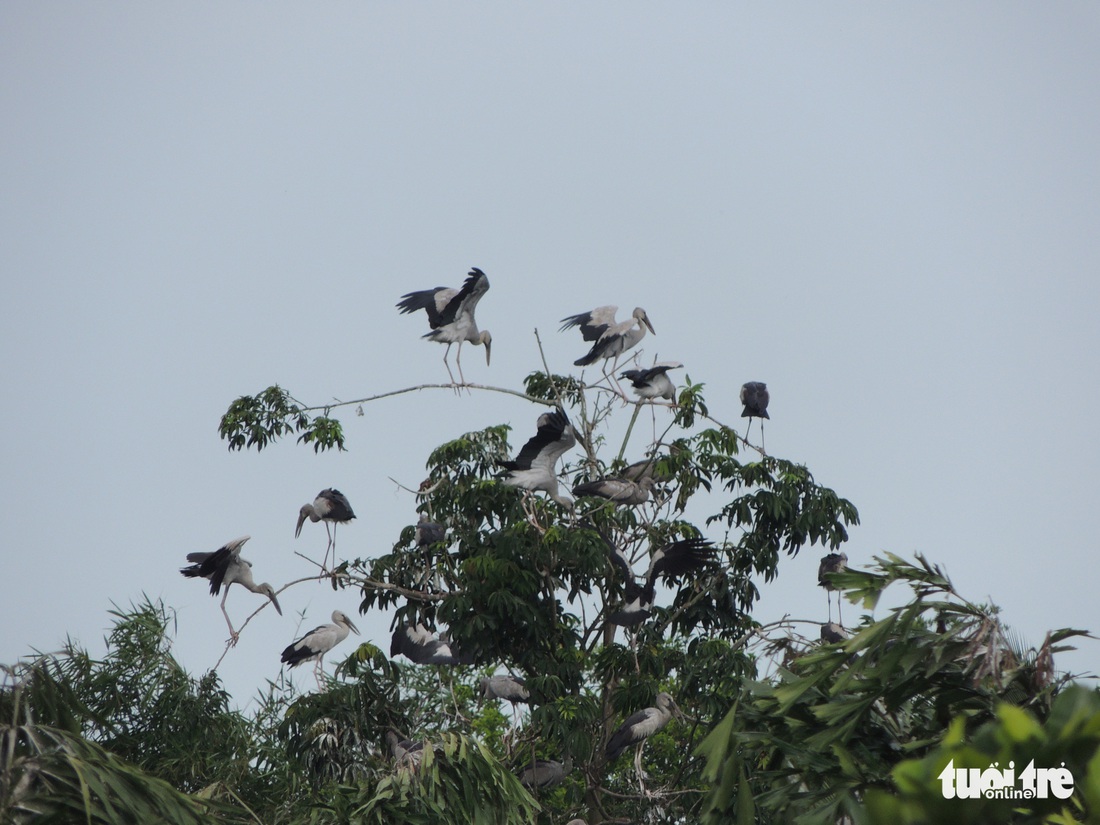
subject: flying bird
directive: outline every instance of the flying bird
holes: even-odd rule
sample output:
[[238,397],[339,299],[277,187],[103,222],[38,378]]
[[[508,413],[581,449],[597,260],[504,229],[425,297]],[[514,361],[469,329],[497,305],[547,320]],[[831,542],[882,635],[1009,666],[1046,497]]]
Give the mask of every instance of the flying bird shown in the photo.
[[740,391],[740,399],[743,405],[742,417],[750,418],[746,431],[746,439],[754,417],[761,419],[761,436],[763,440],[763,419],[770,419],[767,409],[770,398],[765,382],[745,382]]
[[684,365],[676,362],[668,362],[654,365],[650,368],[625,370],[618,376],[630,381],[634,392],[640,399],[647,400],[662,398],[675,403],[676,388],[667,374],[670,369],[679,368]]
[[[845,571],[847,567],[847,554],[833,552],[823,557],[820,562],[818,572],[818,584],[826,589],[829,611],[829,618],[831,622],[831,593],[838,588],[829,580],[828,575]],[[838,618],[842,627],[841,599],[838,593]]]
[[[479,330],[474,314],[477,305],[489,288],[489,281],[483,272],[475,267],[469,273],[461,289],[438,287],[432,289],[407,293],[397,305],[403,315],[422,309],[427,313],[431,330],[424,338],[448,345],[443,359],[453,385],[466,385],[461,366],[461,347],[464,342],[485,346],[487,366],[490,361],[492,336],[487,330]],[[460,381],[456,383],[448,361],[449,349],[457,342],[458,346],[456,358]]]
[[327,569],[328,553],[332,550],[335,567],[335,536],[336,526],[340,523],[346,523],[356,518],[348,499],[339,491],[333,488],[326,488],[320,492],[312,503],[303,505],[300,509],[295,532],[295,538],[299,537],[303,525],[307,518],[314,523],[321,521],[325,523],[328,540],[325,559],[322,565],[322,571]]
[[711,541],[700,538],[681,539],[663,546],[651,554],[650,561],[643,586],[638,584],[630,563],[625,554],[600,530],[601,536],[608,548],[610,560],[623,576],[625,603],[622,609],[608,616],[608,621],[619,626],[632,627],[639,625],[651,616],[655,598],[655,586],[658,579],[674,579],[702,568],[712,561],[714,551]]
[[628,747],[637,746],[634,762],[635,772],[638,777],[640,789],[644,792],[642,782],[646,775],[642,769],[641,762],[642,750],[647,739],[667,725],[673,715],[680,717],[681,713],[671,695],[661,691],[656,698],[656,706],[643,709],[628,717],[612,735],[607,743],[605,753],[608,763],[614,760]]
[[586,366],[604,358],[603,375],[608,378],[608,361],[612,362],[612,372],[620,354],[635,346],[645,335],[647,330],[656,333],[644,309],[635,308],[629,320],[621,322],[615,320],[617,305],[601,306],[589,312],[573,315],[562,319],[563,323],[560,332],[578,325],[584,341],[593,342],[590,352],[574,362],[574,366]]
[[421,624],[415,626],[407,625],[400,626],[394,631],[391,641],[390,657],[402,655],[417,664],[452,665],[472,663],[472,657],[463,656],[449,641],[445,641]]
[[251,591],[268,597],[281,616],[281,610],[273,587],[267,583],[255,584],[251,570],[252,564],[240,556],[241,548],[251,537],[246,535],[228,543],[216,551],[189,553],[186,559],[193,564],[180,570],[185,577],[201,577],[210,580],[210,594],[216,596],[224,585],[225,591],[221,601],[221,609],[229,627],[231,644],[236,644],[239,634],[234,628],[225,607],[230,585],[236,583]]
[[592,496],[606,499],[616,504],[629,506],[642,504],[649,500],[654,483],[653,477],[644,475],[636,481],[623,478],[607,478],[583,483],[574,487],[572,491],[575,496]]
[[286,647],[281,653],[281,662],[288,665],[292,668],[306,661],[315,660],[314,672],[319,685],[324,655],[345,639],[352,631],[359,635],[359,631],[349,617],[339,610],[334,610],[331,616],[332,624],[319,626]]
[[513,461],[503,461],[498,464],[502,469],[500,475],[505,485],[518,487],[528,491],[545,491],[552,500],[571,510],[573,506],[573,500],[560,494],[555,464],[561,456],[575,445],[576,439],[574,431],[563,409],[559,407],[551,412],[544,413],[538,418],[536,435],[530,438]]

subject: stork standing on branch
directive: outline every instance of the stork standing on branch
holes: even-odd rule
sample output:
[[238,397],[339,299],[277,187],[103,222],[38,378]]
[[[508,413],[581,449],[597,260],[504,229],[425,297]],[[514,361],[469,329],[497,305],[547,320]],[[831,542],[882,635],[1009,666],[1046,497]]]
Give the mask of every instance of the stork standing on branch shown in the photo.
[[562,319],[563,323],[560,332],[575,326],[580,328],[584,341],[593,342],[590,352],[573,362],[575,366],[587,366],[603,358],[603,374],[605,379],[614,380],[621,395],[626,396],[617,381],[608,375],[608,361],[611,361],[611,373],[615,369],[620,355],[635,346],[645,335],[647,329],[655,335],[654,329],[644,309],[636,307],[629,320],[621,322],[615,320],[617,306],[609,305],[600,307],[589,312],[573,315]]
[[763,419],[770,419],[767,409],[770,400],[770,396],[765,383],[756,381],[744,383],[740,391],[740,399],[743,405],[743,410],[741,416],[749,418],[749,422],[745,435],[746,441],[753,417],[761,419],[761,445],[763,449]]
[[538,418],[536,435],[529,439],[513,461],[503,461],[498,465],[503,469],[499,476],[505,485],[518,487],[526,491],[545,491],[551,499],[570,510],[575,506],[573,500],[560,494],[556,468],[557,460],[576,444],[575,433],[563,409],[559,407],[551,412],[544,413]]
[[530,695],[524,679],[508,675],[492,675],[494,676],[481,678],[479,682],[479,691],[483,699],[488,700],[501,699],[510,703],[513,714],[513,727],[518,723],[516,704],[521,703],[529,703]]
[[628,717],[609,739],[605,752],[608,763],[614,760],[628,747],[637,746],[634,762],[635,771],[638,778],[640,791],[645,793],[643,781],[647,776],[641,766],[642,750],[647,739],[665,727],[674,715],[679,719],[682,715],[673,698],[670,694],[661,691],[656,698],[656,706],[643,709]]
[[332,551],[334,566],[336,566],[335,541],[336,526],[340,523],[347,523],[356,518],[348,499],[340,491],[333,488],[326,488],[320,492],[312,503],[303,505],[300,509],[295,532],[295,538],[299,537],[303,525],[307,518],[314,523],[321,521],[325,523],[328,540],[322,571],[327,570],[328,552]]
[[671,402],[675,403],[676,388],[667,374],[669,370],[682,367],[682,363],[674,362],[659,363],[649,368],[625,370],[618,377],[627,379],[631,382],[634,394],[643,400],[651,400],[657,398],[663,398]]
[[[438,287],[432,289],[407,293],[397,305],[403,315],[422,309],[427,313],[431,330],[424,338],[448,345],[443,359],[453,386],[466,385],[461,366],[461,347],[464,342],[485,346],[487,366],[490,362],[492,337],[488,330],[479,330],[474,314],[477,305],[489,288],[489,281],[483,272],[476,267],[471,269],[461,289]],[[451,345],[458,343],[456,358],[460,381],[456,383],[448,361]]]
[[359,635],[359,631],[349,617],[338,609],[331,614],[332,624],[319,626],[286,647],[281,654],[281,662],[293,668],[302,663],[311,660],[315,661],[314,672],[319,688],[321,683],[321,675],[324,655],[345,639],[352,631]]
[[635,627],[651,616],[655,597],[655,586],[658,578],[673,579],[702,568],[712,561],[714,552],[711,541],[700,538],[681,539],[668,544],[652,553],[644,584],[639,586],[629,561],[621,549],[615,546],[601,530],[600,534],[608,548],[610,561],[623,575],[626,602],[622,609],[608,616],[608,622],[625,627]]
[[251,591],[268,597],[281,616],[281,610],[273,587],[267,583],[256,584],[253,579],[250,562],[240,557],[241,548],[251,537],[246,535],[228,543],[216,551],[191,553],[187,555],[187,559],[193,565],[180,569],[181,574],[187,577],[201,577],[210,580],[210,593],[216,596],[224,585],[225,591],[221,601],[221,608],[230,632],[230,645],[235,645],[240,634],[235,630],[225,608],[230,585],[236,583]]
[[[847,554],[833,552],[822,558],[819,565],[818,576],[819,585],[826,589],[830,623],[831,621],[831,593],[837,589],[828,577],[830,574],[844,572],[847,568]],[[842,626],[841,598],[838,593],[838,620]]]

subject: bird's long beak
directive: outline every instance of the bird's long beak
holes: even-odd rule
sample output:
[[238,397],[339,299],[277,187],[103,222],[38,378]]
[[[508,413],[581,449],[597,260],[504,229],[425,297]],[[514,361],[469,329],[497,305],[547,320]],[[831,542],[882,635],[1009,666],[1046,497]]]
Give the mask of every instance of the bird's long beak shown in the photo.
[[486,359],[487,367],[490,363],[491,349],[491,341],[486,341],[485,346],[486,355]]
[[273,605],[279,615],[283,615],[282,614],[281,608],[277,599],[275,595],[271,594],[269,598]]
[[295,538],[298,538],[303,525],[307,517],[306,513],[300,512],[297,522],[295,533]]
[[649,319],[647,315],[643,315],[641,319],[651,333],[655,335],[655,330]]
[[357,635],[361,635],[360,632],[354,624],[350,619],[345,617],[348,625],[350,629],[356,633]]

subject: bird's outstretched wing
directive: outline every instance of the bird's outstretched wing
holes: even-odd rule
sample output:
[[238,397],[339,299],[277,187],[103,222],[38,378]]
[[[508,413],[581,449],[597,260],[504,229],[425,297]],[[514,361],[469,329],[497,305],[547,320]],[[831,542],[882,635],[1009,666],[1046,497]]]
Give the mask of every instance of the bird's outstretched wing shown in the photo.
[[606,305],[588,312],[562,318],[563,324],[559,331],[563,331],[574,326],[579,326],[584,341],[595,341],[601,338],[608,328],[616,324],[615,317],[618,307],[614,305]]
[[467,316],[472,315],[479,301],[489,288],[489,281],[483,272],[475,267],[469,273],[461,289],[450,298],[444,307],[440,310],[439,323],[431,326],[443,326],[454,322],[462,314]]

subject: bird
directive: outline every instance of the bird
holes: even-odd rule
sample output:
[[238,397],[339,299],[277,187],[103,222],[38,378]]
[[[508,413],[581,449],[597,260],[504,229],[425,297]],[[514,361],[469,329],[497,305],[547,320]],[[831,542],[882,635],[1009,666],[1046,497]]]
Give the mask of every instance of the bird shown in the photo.
[[346,523],[356,518],[348,499],[340,491],[333,488],[326,488],[320,492],[312,503],[303,505],[300,509],[295,532],[295,538],[299,537],[303,525],[307,518],[314,523],[321,521],[325,523],[328,542],[322,570],[326,570],[329,551],[332,550],[335,567],[335,530],[338,523]]
[[395,766],[399,769],[415,771],[419,766],[423,754],[424,742],[420,741],[415,742],[401,737],[397,732],[391,729],[386,734],[386,740],[394,756]]
[[646,740],[667,725],[672,716],[682,716],[672,696],[664,691],[657,694],[655,706],[643,709],[628,717],[611,736],[606,745],[605,754],[608,763],[614,760],[630,746],[638,746],[635,756],[634,765],[640,788],[644,791],[642,780],[647,777],[641,766],[641,755]]
[[520,783],[528,789],[551,789],[561,784],[572,769],[572,759],[567,757],[564,763],[555,760],[545,759],[536,759],[529,763],[519,775]]
[[559,458],[576,444],[576,439],[574,431],[563,409],[559,407],[551,412],[544,413],[538,417],[536,435],[530,438],[513,461],[498,462],[503,471],[499,475],[505,485],[518,487],[528,491],[545,491],[551,499],[570,510],[574,504],[572,499],[559,493],[559,485],[555,467]]
[[841,624],[830,621],[821,625],[820,634],[820,639],[827,644],[835,644],[843,641],[848,637]]
[[623,478],[604,478],[574,486],[572,492],[576,497],[587,496],[599,497],[621,505],[639,505],[648,501],[655,482],[652,477],[644,475],[636,481]]
[[230,645],[236,644],[240,634],[234,629],[225,607],[230,585],[236,583],[255,593],[259,593],[268,597],[281,616],[281,609],[273,587],[267,583],[255,584],[251,570],[252,564],[240,556],[242,546],[251,538],[246,535],[227,543],[216,551],[189,553],[186,559],[193,564],[180,570],[185,577],[201,577],[210,580],[210,594],[216,596],[224,585],[225,591],[221,601],[221,609],[230,629]]
[[[820,562],[818,572],[818,584],[826,589],[829,608],[829,617],[831,622],[831,592],[838,588],[828,579],[828,575],[845,571],[847,567],[847,554],[833,552],[823,557]],[[841,601],[838,594],[838,617],[842,627]]]
[[421,624],[415,626],[403,625],[395,629],[391,641],[390,657],[402,655],[417,664],[454,665],[471,663],[473,658],[462,655],[449,641],[445,641]]
[[418,522],[415,528],[415,539],[418,547],[426,547],[441,542],[445,539],[446,530],[442,525],[430,520],[427,514],[422,513],[419,517]]
[[586,366],[604,358],[603,375],[608,378],[608,360],[612,361],[612,372],[619,356],[636,345],[645,335],[647,329],[655,335],[655,331],[644,309],[636,307],[629,320],[621,322],[615,320],[617,306],[609,305],[600,307],[589,312],[573,315],[562,319],[563,324],[560,331],[576,326],[580,327],[583,340],[593,342],[591,350],[584,356],[574,362],[574,366]]
[[508,675],[492,675],[494,676],[481,678],[479,682],[479,691],[484,699],[488,700],[495,699],[501,699],[509,702],[514,705],[518,703],[527,703],[529,699],[529,693],[524,679]]
[[662,398],[675,403],[676,388],[667,374],[670,369],[679,368],[684,365],[676,362],[665,362],[648,368],[625,370],[618,376],[630,381],[634,392],[640,399],[647,400]]
[[314,672],[319,685],[324,655],[347,637],[352,631],[359,635],[359,631],[349,617],[339,610],[334,610],[331,617],[333,623],[317,627],[286,647],[281,653],[281,662],[288,665],[292,668],[306,661],[315,660]]
[[702,568],[713,559],[713,542],[700,538],[681,539],[663,546],[651,554],[644,585],[639,586],[629,561],[623,551],[614,544],[605,533],[599,531],[609,550],[610,561],[623,573],[625,604],[620,611],[608,615],[608,622],[625,627],[633,627],[645,621],[651,615],[655,599],[655,586],[658,578],[675,578]]
[[404,294],[397,305],[403,315],[424,309],[427,313],[431,330],[424,338],[448,345],[443,359],[453,386],[457,386],[447,358],[452,344],[458,343],[456,359],[461,385],[467,385],[461,367],[461,347],[464,342],[485,346],[487,366],[490,362],[492,337],[488,330],[479,330],[474,315],[477,304],[488,290],[490,285],[486,275],[474,266],[460,289],[441,287]]
[[763,419],[770,419],[767,409],[770,397],[765,383],[753,381],[744,383],[740,391],[740,399],[743,405],[742,417],[750,418],[746,431],[746,439],[754,416],[761,419],[761,436],[763,440]]

